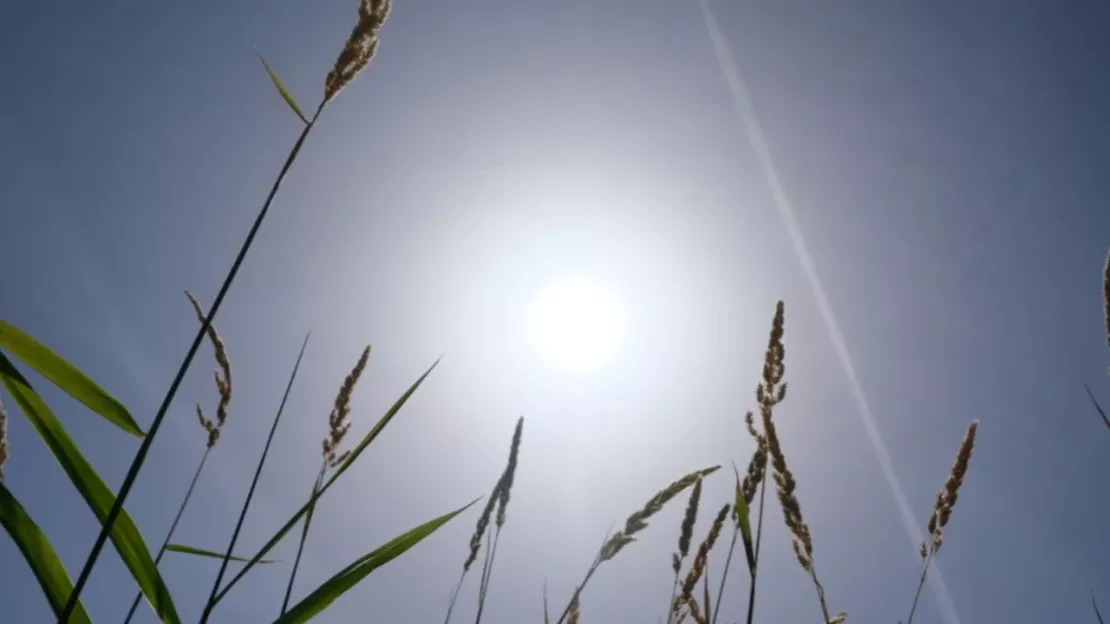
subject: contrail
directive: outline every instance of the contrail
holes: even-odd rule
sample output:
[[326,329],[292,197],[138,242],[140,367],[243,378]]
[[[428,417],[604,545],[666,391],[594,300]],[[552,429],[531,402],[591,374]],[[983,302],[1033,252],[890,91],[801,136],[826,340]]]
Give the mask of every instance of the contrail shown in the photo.
[[[876,424],[875,419],[853,364],[846,344],[796,218],[794,209],[772,160],[771,154],[731,50],[706,0],[698,1],[723,77],[733,97],[736,109],[743,122],[750,144],[771,192],[774,203],[784,222],[798,259],[807,277],[836,353],[847,377],[863,425],[869,437],[885,478],[899,508],[906,531],[915,551],[924,534],[914,515],[893,467],[893,462]],[[934,560],[930,581],[943,617],[948,624],[960,624],[961,620],[957,614],[940,570]]]

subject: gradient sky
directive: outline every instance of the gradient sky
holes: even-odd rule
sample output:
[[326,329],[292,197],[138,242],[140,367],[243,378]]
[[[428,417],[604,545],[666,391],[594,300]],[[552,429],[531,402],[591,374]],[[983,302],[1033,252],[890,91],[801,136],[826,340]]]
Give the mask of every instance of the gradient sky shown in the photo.
[[[775,300],[787,300],[787,399],[777,416],[830,604],[856,623],[895,623],[908,609],[920,564],[864,428],[844,370],[744,131],[695,1],[398,0],[372,66],[330,107],[289,178],[217,321],[236,373],[231,416],[179,535],[186,543],[223,550],[304,331],[314,333],[239,549],[251,553],[308,497],[333,394],[365,343],[375,351],[355,398],[353,435],[359,436],[440,353],[446,358],[412,402],[321,505],[298,581],[300,596],[366,550],[488,491],[502,468],[514,420],[525,414],[524,443],[485,621],[539,622],[545,578],[554,604],[563,605],[606,532],[666,482],[694,469],[751,455],[741,416],[750,407]],[[1110,12],[1104,2],[932,2],[716,0],[712,8],[743,72],[763,130],[907,498],[923,523],[969,419],[981,419],[979,444],[939,560],[960,622],[1091,622],[1090,589],[1110,605],[1109,496],[1089,492],[1110,465],[1110,440],[1082,390],[1085,382],[1110,403],[1098,278],[1110,239],[1110,89],[1105,70]],[[196,328],[183,288],[209,303],[299,127],[254,57],[262,51],[306,109],[311,108],[354,20],[353,0],[8,2],[0,26],[0,313],[83,368],[148,424]],[[531,349],[524,337],[525,310],[543,284],[568,273],[592,276],[623,298],[630,317],[626,345],[609,368],[590,376],[567,376]],[[362,583],[317,621],[438,622],[459,570],[476,514],[472,511]],[[205,345],[162,430],[127,506],[151,544],[159,543],[204,446],[192,403],[214,409],[211,351]],[[40,524],[75,577],[97,532],[96,522],[10,400],[8,484]],[[594,579],[582,602],[585,622],[654,622],[666,606],[680,502]],[[770,508],[757,622],[819,622],[812,586],[794,561],[777,506]],[[138,443],[33,378],[109,485],[120,484]],[[0,601],[10,622],[47,622],[50,611],[16,549],[0,538]],[[258,568],[221,605],[216,622],[262,622],[276,615],[288,568]],[[135,589],[113,552],[102,559],[82,598],[95,620],[120,621]],[[171,556],[161,565],[184,619],[194,620],[216,572],[213,563]],[[726,596],[727,618],[741,618],[747,583],[738,572]],[[727,501],[732,477],[722,472],[707,484],[708,509]],[[925,594],[918,623],[946,622],[933,592]],[[473,617],[473,576],[457,613]]]

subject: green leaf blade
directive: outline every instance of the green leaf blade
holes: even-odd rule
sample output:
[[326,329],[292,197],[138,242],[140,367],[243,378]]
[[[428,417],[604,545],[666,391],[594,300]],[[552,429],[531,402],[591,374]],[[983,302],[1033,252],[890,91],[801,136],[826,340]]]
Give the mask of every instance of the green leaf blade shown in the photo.
[[733,466],[736,479],[734,508],[736,512],[736,522],[740,531],[750,575],[754,578],[757,564],[754,554],[754,546],[751,529],[749,508],[743,495],[739,471],[734,462]]
[[364,579],[374,571],[400,556],[477,502],[476,500],[454,511],[420,525],[397,537],[358,559],[326,581],[299,603],[278,619],[274,624],[301,624],[307,622],[325,610],[332,603]]
[[[84,457],[76,444],[45,403],[32,388],[28,382],[4,354],[0,351],[0,380],[51,452],[102,526],[115,502],[115,496]],[[139,531],[126,510],[122,510],[110,532],[110,538],[121,559],[162,622],[166,624],[179,624],[179,618],[168,590]]]
[[[0,481],[0,522],[20,551],[33,573],[49,603],[55,616],[60,616],[73,589],[72,583],[65,569],[48,539],[10,491]],[[91,624],[91,620],[79,601],[69,618],[69,624]]]
[[124,406],[73,365],[33,338],[0,318],[0,349],[5,350],[41,375],[62,390],[97,414],[129,434],[140,438],[145,435]]
[[[176,553],[216,559],[221,560],[225,558],[224,554],[184,544],[170,544],[165,547],[167,551]],[[232,556],[227,559],[237,562],[249,562],[250,560],[246,558],[236,556]],[[271,564],[280,562],[280,560],[259,560],[257,564]]]
[[385,413],[354,449],[350,451],[347,457],[323,485],[314,497],[304,504],[263,546],[256,554],[218,593],[213,606],[221,601],[231,589],[235,585],[293,529],[300,520],[318,501],[332,485],[359,457],[407,402],[440,362],[438,358]]
[[308,120],[299,107],[280,79],[270,66],[263,56],[259,52],[258,56],[271,80],[281,96],[296,115],[300,118],[303,123],[308,124]]

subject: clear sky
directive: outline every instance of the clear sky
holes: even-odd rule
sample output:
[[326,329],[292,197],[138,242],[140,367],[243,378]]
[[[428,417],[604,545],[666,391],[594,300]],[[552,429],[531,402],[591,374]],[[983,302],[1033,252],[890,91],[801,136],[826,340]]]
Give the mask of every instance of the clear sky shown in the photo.
[[[374,545],[488,491],[503,466],[514,420],[526,415],[521,457],[486,621],[538,622],[545,578],[554,604],[563,604],[607,531],[663,484],[696,468],[750,457],[741,414],[750,407],[775,300],[787,300],[787,399],[777,417],[831,607],[856,623],[894,623],[907,612],[920,565],[811,288],[748,140],[696,1],[397,0],[372,66],[330,107],[288,180],[216,323],[229,348],[236,381],[231,416],[179,536],[196,546],[224,549],[302,335],[313,329],[305,363],[247,524],[241,550],[253,552],[308,495],[334,394],[365,343],[375,348],[351,415],[356,437],[441,353],[446,357],[421,391],[320,507],[297,586],[302,594]],[[744,76],[768,145],[912,512],[924,523],[969,419],[981,419],[979,443],[939,561],[959,622],[1091,622],[1090,589],[1110,605],[1105,472],[1110,465],[1110,438],[1082,391],[1085,382],[1110,404],[1098,280],[1110,239],[1110,94],[1106,3],[806,1],[715,0],[712,10]],[[354,19],[354,0],[7,2],[0,26],[0,314],[80,365],[148,424],[196,328],[183,288],[208,304],[299,128],[254,57],[261,50],[305,108],[312,107]],[[626,339],[610,365],[588,375],[569,375],[531,347],[526,335],[527,308],[544,285],[564,275],[587,275],[624,301]],[[471,512],[368,579],[318,621],[436,622],[441,618],[477,513]],[[127,506],[151,544],[159,543],[204,446],[192,403],[215,404],[207,345],[173,407]],[[5,482],[38,520],[75,577],[96,535],[95,520],[9,400],[11,456]],[[586,622],[656,622],[667,601],[681,502],[598,575],[583,598]],[[793,558],[776,504],[770,511],[757,622],[819,622],[812,586]],[[39,387],[109,485],[120,483],[138,444],[37,380]],[[47,622],[50,612],[17,551],[0,538],[0,595],[7,622]],[[220,606],[217,622],[267,622],[277,611],[288,568],[259,568]],[[111,551],[99,564],[82,598],[95,620],[120,621],[135,588]],[[185,620],[195,619],[216,571],[210,562],[171,557],[161,566]],[[707,509],[726,502],[732,477],[722,472],[706,485]],[[736,573],[726,599],[729,617],[742,617],[745,576]],[[929,591],[917,621],[952,624]],[[473,576],[458,614],[473,617]]]

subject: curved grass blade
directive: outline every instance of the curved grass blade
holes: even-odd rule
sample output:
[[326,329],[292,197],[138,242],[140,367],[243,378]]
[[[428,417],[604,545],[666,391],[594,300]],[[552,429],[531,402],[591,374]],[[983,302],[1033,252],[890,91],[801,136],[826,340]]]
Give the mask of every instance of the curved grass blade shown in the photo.
[[[183,544],[170,544],[166,547],[166,551],[216,559],[221,560],[225,558],[224,554],[195,547]],[[251,560],[242,557],[234,556],[228,557],[229,561],[242,562],[247,562]],[[282,560],[259,560],[257,564],[270,564],[279,562]]]
[[259,53],[257,53],[265,69],[273,83],[285,101],[302,122],[307,125],[309,122],[291,95],[284,86],[279,78],[269,65],[263,56]]
[[734,462],[733,466],[736,478],[734,509],[736,513],[736,517],[737,525],[740,531],[750,575],[754,577],[756,568],[756,562],[754,554],[754,547],[750,522],[749,509],[741,489],[741,481],[738,469]]
[[218,604],[228,592],[255,564],[269,553],[293,528],[307,512],[324,494],[339,477],[346,471],[400,410],[440,362],[438,358],[387,411],[352,451],[315,495],[315,501],[311,498],[271,537],[249,562],[218,592],[212,605]]
[[124,431],[136,437],[141,437],[145,435],[124,406],[83,373],[47,347],[9,323],[0,319],[0,347],[27,365],[69,395]]
[[1084,387],[1094,407],[1108,428],[1110,428],[1110,418],[1108,418],[1106,413],[1097,401],[1089,387],[1084,383]]
[[[115,496],[84,457],[75,443],[45,403],[32,388],[29,383],[4,355],[0,352],[0,380],[49,449],[98,520],[103,524],[115,502]],[[169,624],[179,624],[179,619],[168,591],[140,533],[129,515],[122,509],[109,535],[117,552],[162,622]]]
[[[26,560],[56,616],[60,615],[72,590],[72,584],[65,569],[49,541],[45,535],[7,488],[0,481],[0,523],[12,539]],[[91,624],[91,620],[79,601],[69,619],[69,624]]]
[[329,605],[355,586],[371,573],[404,553],[471,506],[480,499],[476,500],[456,510],[425,523],[397,537],[357,560],[333,576],[277,620],[273,624],[298,624],[307,622],[326,609]]

